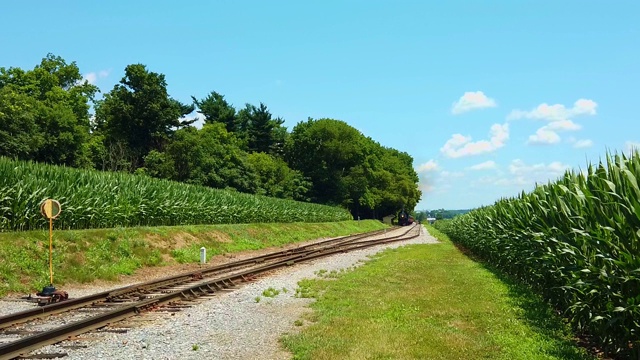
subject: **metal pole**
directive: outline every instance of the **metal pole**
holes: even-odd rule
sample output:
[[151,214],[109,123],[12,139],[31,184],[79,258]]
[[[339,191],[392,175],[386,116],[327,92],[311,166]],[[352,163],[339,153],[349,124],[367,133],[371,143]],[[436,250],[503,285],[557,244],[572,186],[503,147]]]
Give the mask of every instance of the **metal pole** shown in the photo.
[[53,283],[53,279],[52,260],[52,222],[53,220],[51,216],[49,219],[49,224],[50,252],[49,260],[50,264],[50,284],[52,287]]

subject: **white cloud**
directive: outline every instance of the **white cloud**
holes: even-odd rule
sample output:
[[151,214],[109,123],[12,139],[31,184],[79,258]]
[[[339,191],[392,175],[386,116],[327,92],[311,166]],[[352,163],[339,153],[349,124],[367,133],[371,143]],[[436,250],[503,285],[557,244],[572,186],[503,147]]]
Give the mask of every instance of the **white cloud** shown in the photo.
[[464,94],[457,102],[453,103],[451,112],[456,115],[475,109],[488,108],[497,106],[495,100],[488,97],[481,91],[477,91],[475,92],[465,92]]
[[471,136],[464,136],[460,134],[454,134],[451,139],[448,140],[440,150],[446,157],[453,158],[476,155],[484,153],[492,152],[504,146],[509,137],[509,128],[508,124],[493,124],[490,130],[490,140],[481,140],[473,143]]
[[628,141],[625,144],[625,152],[630,154],[633,151],[631,150],[635,150],[640,151],[640,142],[636,142]]
[[593,141],[589,139],[584,139],[575,141],[573,147],[576,148],[585,148],[593,146]]
[[568,108],[561,104],[557,104],[551,105],[544,103],[529,111],[518,110],[514,110],[507,116],[507,120],[528,119],[532,119],[548,121],[548,124],[538,129],[534,135],[530,135],[527,144],[554,144],[559,143],[561,139],[558,132],[565,131],[575,131],[579,130],[583,127],[570,119],[574,117],[584,115],[595,115],[597,106],[595,101],[587,99],[579,99],[574,104],[572,108]]
[[545,126],[536,131],[536,134],[530,135],[527,144],[555,144],[560,142],[560,136],[554,131],[550,130]]
[[194,111],[184,116],[179,119],[181,121],[185,121],[196,120],[195,122],[191,124],[193,126],[199,129],[200,129],[204,126],[205,120],[205,116],[201,113],[196,110],[194,110]]
[[549,181],[554,181],[562,176],[569,167],[557,161],[552,162],[548,164],[540,163],[529,165],[520,159],[516,159],[511,162],[509,166],[509,176],[503,176],[499,177],[495,176],[482,177],[471,183],[471,187],[485,188],[489,184],[502,187],[513,187],[523,189],[536,184],[543,184]]
[[97,79],[97,74],[92,72],[92,73],[85,74],[83,80],[85,80],[91,84],[95,84],[95,83]]
[[84,75],[83,78],[82,82],[86,81],[91,84],[95,84],[96,83],[98,79],[107,78],[110,72],[107,70],[102,70],[98,72],[91,72]]
[[566,108],[564,105],[560,104],[549,105],[545,103],[541,104],[537,107],[529,111],[518,110],[514,110],[507,116],[507,120],[515,120],[524,118],[546,120],[551,122],[565,120],[581,115],[595,115],[597,104],[595,101],[587,99],[578,99],[572,108]]
[[555,161],[548,164],[542,163],[531,165],[526,165],[520,158],[512,161],[509,167],[509,171],[512,175],[536,178],[543,177],[552,178],[561,176],[570,167],[558,161]]
[[437,170],[439,168],[437,162],[432,159],[429,161],[418,166],[417,171],[418,173],[429,172]]
[[577,124],[570,120],[561,120],[557,121],[554,121],[545,126],[548,129],[554,131],[575,131],[579,130],[583,127],[582,126]]
[[570,120],[560,120],[558,121],[554,121],[538,129],[534,135],[530,135],[527,144],[554,144],[559,143],[561,139],[557,132],[564,131],[576,131],[582,128],[577,124]]
[[475,170],[487,170],[496,169],[497,166],[495,162],[493,161],[488,161],[481,163],[471,166],[470,169]]

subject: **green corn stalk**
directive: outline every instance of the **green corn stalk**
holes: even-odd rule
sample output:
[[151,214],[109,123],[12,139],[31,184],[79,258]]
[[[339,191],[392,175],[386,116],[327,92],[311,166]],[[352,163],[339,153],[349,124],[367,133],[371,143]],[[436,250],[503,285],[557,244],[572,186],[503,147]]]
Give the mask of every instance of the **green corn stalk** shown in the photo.
[[348,211],[341,208],[227,191],[122,173],[113,173],[69,168],[11,160],[0,156],[0,231],[20,231],[46,228],[47,224],[39,209],[40,203],[47,198],[57,199],[64,209],[56,222],[56,227],[66,229],[80,229],[125,226],[147,226],[271,222],[325,222],[347,220],[352,218]]
[[436,222],[437,227],[451,238],[494,266],[543,294],[550,303],[562,310],[577,332],[593,335],[608,353],[637,358],[640,354],[640,241],[640,154],[636,151],[627,157],[623,154],[607,154],[605,161],[595,166],[589,164],[585,173],[569,171],[557,181],[537,186],[532,192],[497,201],[494,205],[480,208],[450,221]]

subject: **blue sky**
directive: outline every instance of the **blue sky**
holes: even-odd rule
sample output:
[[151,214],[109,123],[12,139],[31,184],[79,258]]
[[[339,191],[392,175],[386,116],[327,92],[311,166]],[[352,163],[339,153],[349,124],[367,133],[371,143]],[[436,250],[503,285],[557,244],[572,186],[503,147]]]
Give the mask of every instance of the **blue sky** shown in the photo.
[[557,178],[567,168],[584,168],[588,161],[597,162],[607,149],[621,151],[640,143],[638,116],[640,73],[640,1],[505,1],[383,1],[369,0],[317,1],[115,1],[103,2],[69,1],[47,2],[25,1],[3,2],[0,29],[0,66],[32,68],[49,52],[77,63],[85,77],[107,93],[122,76],[126,64],[142,63],[155,72],[165,73],[171,96],[187,103],[192,95],[202,98],[215,89],[238,108],[247,103],[265,102],[274,115],[283,117],[288,128],[309,117],[341,119],[383,144],[412,154],[424,194],[417,209],[478,207],[532,188],[534,183]]

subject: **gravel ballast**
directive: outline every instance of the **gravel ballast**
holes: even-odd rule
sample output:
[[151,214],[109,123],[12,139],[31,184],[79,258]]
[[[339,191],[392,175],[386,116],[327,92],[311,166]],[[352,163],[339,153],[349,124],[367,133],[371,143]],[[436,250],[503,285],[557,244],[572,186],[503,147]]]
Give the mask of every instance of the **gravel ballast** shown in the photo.
[[[321,269],[330,272],[360,265],[372,255],[384,249],[411,244],[437,243],[436,239],[423,230],[422,235],[414,239],[331,256],[277,270],[253,282],[241,284],[235,290],[219,292],[215,296],[195,302],[194,306],[175,313],[153,313],[125,321],[123,327],[136,322],[137,326],[128,329],[127,333],[94,332],[80,336],[91,340],[66,342],[40,349],[43,353],[64,352],[68,354],[67,359],[206,359],[288,359],[292,356],[281,348],[279,341],[282,334],[294,332],[300,328],[293,324],[308,310],[308,304],[314,299],[296,298],[295,293],[299,281],[306,278],[314,278]],[[0,314],[21,310],[33,305],[12,301],[0,301]],[[278,289],[280,293],[274,297],[266,297],[261,293],[270,288]],[[84,292],[89,293],[108,289],[92,288]],[[87,346],[84,348],[69,348],[70,345]],[[405,229],[392,231],[400,233]],[[117,328],[120,324],[112,326]]]

